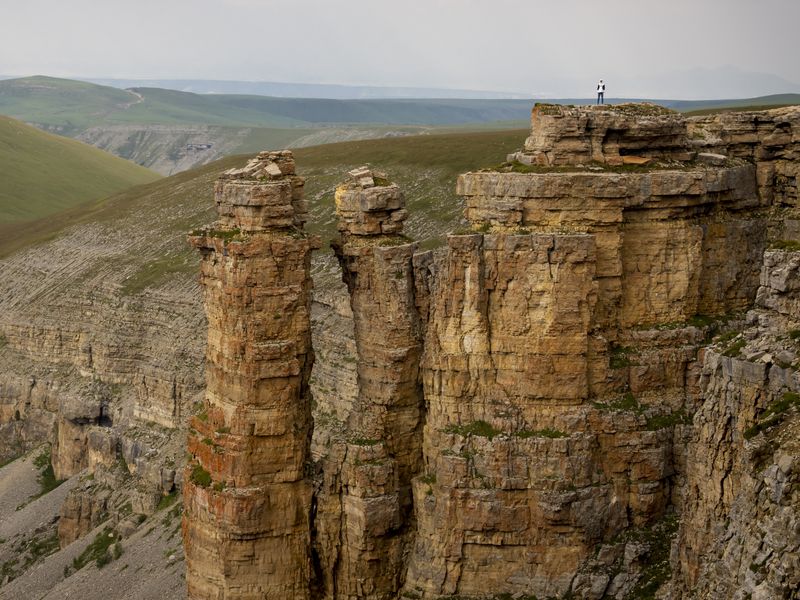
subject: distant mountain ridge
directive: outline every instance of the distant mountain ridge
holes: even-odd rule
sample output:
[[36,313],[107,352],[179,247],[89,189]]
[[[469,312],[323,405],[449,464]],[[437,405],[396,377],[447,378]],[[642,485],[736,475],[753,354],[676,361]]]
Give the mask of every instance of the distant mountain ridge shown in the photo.
[[420,87],[296,83],[288,82],[217,80],[191,79],[152,79],[80,78],[80,80],[102,85],[125,89],[143,87],[154,87],[203,94],[257,95],[290,98],[307,98],[348,100],[363,99],[504,99],[534,99],[533,95],[516,92],[490,91]]

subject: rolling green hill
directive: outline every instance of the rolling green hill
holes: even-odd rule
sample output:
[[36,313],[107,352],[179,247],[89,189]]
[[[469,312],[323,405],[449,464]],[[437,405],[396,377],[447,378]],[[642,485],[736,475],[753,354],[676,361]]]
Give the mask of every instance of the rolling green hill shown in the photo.
[[108,117],[115,112],[120,111],[139,100],[135,95],[127,91],[72,80],[43,77],[31,77],[0,81],[0,113],[43,126],[66,135],[71,135],[88,127]]
[[686,103],[677,109],[689,116],[695,116],[711,114],[722,112],[760,110],[788,106],[800,105],[800,94],[780,94],[747,99],[724,101],[700,101],[692,103]]
[[46,133],[8,117],[0,116],[0,229],[18,226],[20,222],[30,221],[60,212],[80,204],[99,199],[137,185],[150,182],[160,178],[157,174],[144,168],[77,141]]
[[674,101],[670,107],[689,114],[707,114],[715,112],[735,110],[758,110],[800,104],[800,94],[792,93],[788,94],[779,94],[743,99],[721,100],[683,101]]
[[38,76],[0,81],[0,112],[32,124],[47,131],[70,136],[164,174],[173,174],[232,154],[285,147],[300,147],[356,139],[365,139],[431,132],[437,128],[485,128],[489,122],[492,130],[514,128],[529,118],[531,102],[526,100],[347,100],[275,98],[260,96],[191,93],[154,88],[119,89],[78,81]]
[[[0,81],[0,113],[8,115],[71,135],[88,128],[106,125],[206,125],[231,127],[288,128],[308,128],[323,125],[452,125],[527,120],[533,100],[449,99],[398,99],[344,100],[313,98],[284,98],[253,95],[201,94],[156,88],[136,88],[125,90],[84,82],[40,76]],[[664,105],[681,111],[795,104],[800,103],[800,94],[781,94],[747,99],[690,101],[674,100],[656,100]],[[550,102],[580,103],[586,99],[557,99]],[[617,103],[629,99],[612,99]]]

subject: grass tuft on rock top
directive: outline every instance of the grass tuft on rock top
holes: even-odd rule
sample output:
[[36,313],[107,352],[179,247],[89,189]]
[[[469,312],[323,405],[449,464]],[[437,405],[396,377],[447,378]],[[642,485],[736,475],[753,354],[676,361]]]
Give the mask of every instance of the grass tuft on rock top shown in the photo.
[[777,240],[769,244],[769,249],[776,250],[780,250],[789,251],[793,252],[800,251],[800,241],[790,240]]
[[631,356],[638,354],[637,350],[634,348],[618,346],[612,346],[609,358],[609,365],[611,369],[618,369],[625,368],[629,366],[635,366],[638,364]]
[[738,357],[741,351],[746,345],[747,341],[743,338],[739,338],[729,344],[722,352],[722,356],[734,358]]
[[207,488],[211,485],[212,481],[210,473],[200,465],[198,464],[194,466],[194,467],[191,473],[190,478],[193,483],[200,487]]
[[679,425],[686,425],[692,423],[692,418],[682,409],[670,413],[651,416],[647,418],[646,429],[651,431],[655,431]]
[[593,406],[598,409],[603,410],[630,412],[637,414],[641,414],[645,411],[645,407],[641,405],[632,392],[626,392],[624,395],[610,402],[593,402]]
[[462,425],[454,424],[450,425],[444,429],[444,433],[461,435],[465,437],[470,436],[484,437],[491,440],[496,436],[502,433],[487,422],[482,420],[478,420],[467,424]]

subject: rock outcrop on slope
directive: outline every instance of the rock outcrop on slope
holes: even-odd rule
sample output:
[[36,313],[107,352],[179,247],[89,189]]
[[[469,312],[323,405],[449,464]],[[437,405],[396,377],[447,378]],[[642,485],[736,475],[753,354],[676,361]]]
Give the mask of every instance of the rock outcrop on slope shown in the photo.
[[292,154],[285,152],[262,152],[244,168],[227,171],[215,188],[218,219],[213,229],[195,232],[190,239],[202,254],[202,275],[209,326],[206,371],[206,400],[201,413],[192,419],[187,443],[191,456],[184,473],[184,537],[190,598],[221,598],[308,597],[310,592],[310,524],[312,487],[308,475],[311,432],[311,397],[309,382],[314,356],[311,347],[311,251],[320,241],[302,233],[307,209],[302,196],[303,180],[295,175]]

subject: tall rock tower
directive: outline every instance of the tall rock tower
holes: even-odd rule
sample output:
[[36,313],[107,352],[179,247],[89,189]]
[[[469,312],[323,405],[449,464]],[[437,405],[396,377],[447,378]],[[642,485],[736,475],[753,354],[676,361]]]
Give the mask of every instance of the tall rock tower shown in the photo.
[[312,486],[306,474],[312,424],[309,380],[314,356],[311,346],[310,313],[311,290],[310,257],[320,240],[305,235],[302,229],[306,216],[302,178],[296,176],[291,151],[261,153],[243,168],[228,170],[216,184],[215,198],[219,219],[213,228],[191,234],[190,241],[202,254],[201,274],[208,320],[207,389],[204,409],[190,424],[188,447],[191,456],[185,473],[183,534],[186,551],[188,595],[191,600],[221,599],[308,598],[310,583],[310,525]]
[[413,535],[411,480],[421,469],[421,441],[423,418],[423,400],[419,377],[419,363],[422,350],[421,324],[415,304],[413,256],[418,246],[401,235],[407,214],[399,185],[389,182],[385,175],[362,168],[350,172],[349,180],[336,189],[336,211],[341,239],[333,245],[349,291],[354,323],[359,391],[356,404],[346,425],[345,437],[331,453],[318,503],[321,516],[317,525],[325,597],[385,600],[396,598],[404,575],[404,559]]

